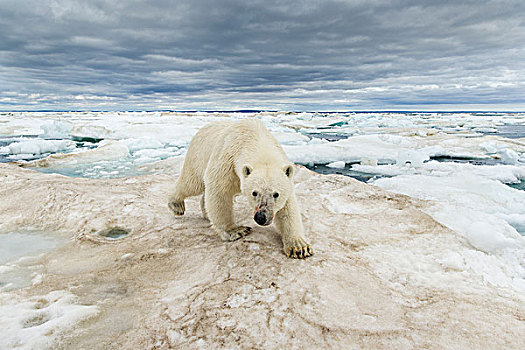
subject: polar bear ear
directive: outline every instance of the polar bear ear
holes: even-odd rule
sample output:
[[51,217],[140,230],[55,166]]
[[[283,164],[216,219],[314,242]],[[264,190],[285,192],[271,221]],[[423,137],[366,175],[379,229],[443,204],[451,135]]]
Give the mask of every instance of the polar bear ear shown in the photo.
[[248,165],[244,165],[242,168],[242,173],[245,178],[249,176],[252,173],[253,169],[252,167]]
[[288,165],[284,166],[283,170],[287,177],[291,178],[293,175],[293,166],[291,165]]

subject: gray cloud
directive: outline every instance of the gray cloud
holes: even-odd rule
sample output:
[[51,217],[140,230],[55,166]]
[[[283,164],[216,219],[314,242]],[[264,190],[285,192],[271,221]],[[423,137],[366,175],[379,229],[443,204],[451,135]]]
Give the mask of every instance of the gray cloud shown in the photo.
[[477,109],[525,109],[525,3],[521,1],[327,1],[230,0],[226,1],[145,1],[3,0],[0,6],[0,109],[229,109],[246,108],[310,110],[343,109],[455,109],[469,107]]

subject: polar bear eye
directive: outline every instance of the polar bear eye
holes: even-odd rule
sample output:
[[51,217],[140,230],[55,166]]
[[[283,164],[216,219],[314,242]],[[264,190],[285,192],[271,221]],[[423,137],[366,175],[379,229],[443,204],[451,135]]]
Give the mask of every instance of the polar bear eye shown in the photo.
[[278,198],[279,197],[279,193],[277,192],[276,191],[273,195],[273,198]]
[[253,197],[257,197],[258,193],[257,191],[253,191],[252,194]]

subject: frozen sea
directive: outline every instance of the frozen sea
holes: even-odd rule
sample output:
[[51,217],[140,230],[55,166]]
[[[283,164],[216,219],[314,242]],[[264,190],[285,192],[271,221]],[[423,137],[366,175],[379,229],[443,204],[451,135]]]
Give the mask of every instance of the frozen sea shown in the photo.
[[482,216],[491,222],[497,221],[498,225],[487,225],[487,239],[498,236],[503,230],[525,235],[525,113],[383,113],[234,113],[118,112],[14,112],[0,114],[0,162],[16,162],[42,172],[58,173],[66,176],[92,178],[112,178],[154,173],[148,165],[166,159],[184,155],[192,137],[200,127],[211,121],[259,118],[280,142],[291,160],[323,174],[343,174],[386,189],[418,198],[434,200],[445,208],[460,207],[475,216]]
[[[184,156],[192,136],[205,124],[212,121],[259,118],[278,140],[291,160],[322,174],[343,174],[389,191],[432,202],[425,214],[464,237],[473,248],[467,256],[451,250],[443,263],[453,269],[468,268],[479,272],[488,283],[525,292],[525,113],[291,113],[263,112],[257,113],[99,112],[13,112],[0,114],[0,162],[15,162],[21,166],[42,172],[80,178],[117,178],[156,173],[156,164],[169,159]],[[37,259],[58,248],[63,239],[55,235],[39,235],[32,232],[0,232],[0,292],[29,286],[41,277],[38,267],[27,263],[27,259]],[[66,293],[62,298],[68,300]]]

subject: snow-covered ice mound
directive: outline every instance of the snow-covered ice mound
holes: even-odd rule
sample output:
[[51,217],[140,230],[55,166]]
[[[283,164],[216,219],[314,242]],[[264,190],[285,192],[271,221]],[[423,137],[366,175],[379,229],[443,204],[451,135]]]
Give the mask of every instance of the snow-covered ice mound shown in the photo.
[[[126,349],[297,348],[522,348],[525,329],[525,299],[522,281],[525,275],[517,269],[525,263],[494,251],[479,251],[460,234],[444,226],[427,214],[435,203],[388,192],[343,176],[321,176],[301,167],[297,169],[296,192],[302,209],[305,229],[317,253],[307,260],[287,259],[283,253],[279,235],[274,227],[255,227],[252,234],[237,242],[223,243],[212,231],[208,222],[201,217],[198,198],[188,199],[185,217],[174,217],[167,207],[167,195],[181,164],[181,156],[149,166],[157,175],[118,179],[82,179],[42,173],[0,163],[0,232],[6,232],[28,227],[71,233],[72,241],[43,262],[45,273],[40,282],[22,290],[0,294],[0,324],[3,331],[0,347],[42,347],[70,349]],[[240,197],[235,204],[238,221],[251,225],[248,205]],[[119,227],[130,234],[118,240],[108,239],[99,233]],[[524,246],[517,243],[512,249],[523,254]],[[508,277],[494,280],[491,276]]]

